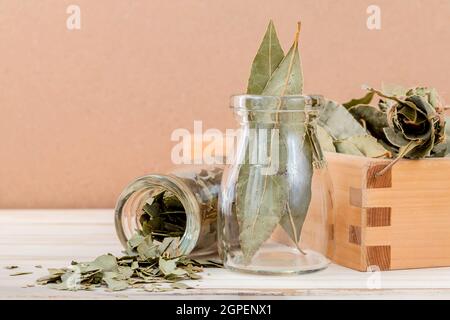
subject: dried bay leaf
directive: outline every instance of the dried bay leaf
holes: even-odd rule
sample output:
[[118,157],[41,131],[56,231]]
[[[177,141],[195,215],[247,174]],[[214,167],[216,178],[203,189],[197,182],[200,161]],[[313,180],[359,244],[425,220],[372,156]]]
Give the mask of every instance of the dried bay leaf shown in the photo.
[[133,276],[134,272],[134,271],[131,267],[127,266],[119,266],[118,269],[118,273],[116,278],[119,280],[126,280]]
[[66,282],[62,282],[60,283],[50,283],[47,285],[50,289],[59,290],[70,290],[74,291],[82,289],[82,287],[80,286],[72,286],[74,287],[68,286]]
[[140,245],[145,239],[146,238],[138,233],[136,233],[128,240],[127,244],[130,249],[134,249]]
[[67,272],[69,270],[66,268],[48,268],[48,271],[50,275],[61,275]]
[[133,261],[131,264],[131,269],[132,269],[134,270],[139,268],[139,264],[138,261]]
[[387,156],[389,154],[387,150],[380,144],[379,144],[375,138],[369,135],[364,135],[362,136],[352,136],[347,139],[338,141],[335,142],[336,150],[341,153],[356,155],[374,158],[379,158]]
[[[372,88],[368,88],[369,91],[374,93],[382,99],[389,101],[390,105],[386,113],[387,122],[382,129],[382,133],[381,139],[390,146],[396,154],[396,159],[390,164],[388,168],[395,164],[399,159],[404,157],[412,159],[418,159],[432,156],[436,157],[444,155],[446,146],[440,146],[445,139],[445,120],[442,114],[443,109],[435,89],[431,88],[418,87],[407,90],[404,95],[392,95]],[[434,149],[438,151],[438,154],[433,154]]]
[[357,105],[350,108],[348,110],[356,120],[360,122],[374,137],[381,140],[384,136],[383,128],[387,127],[389,126],[387,116],[385,112],[383,112],[375,107],[370,105],[364,105],[360,104],[362,105]]
[[386,127],[382,129],[385,136],[385,137],[388,141],[388,142],[397,147],[401,147],[406,146],[409,142],[404,136],[401,132],[396,132],[393,128],[389,127]]
[[289,145],[302,149],[302,152],[298,152],[287,150],[290,165],[287,166],[288,185],[287,189],[289,197],[286,204],[287,209],[281,218],[280,224],[287,233],[296,246],[298,246],[301,232],[309,207],[311,200],[311,187],[313,171],[312,161],[313,162],[311,138],[307,135],[305,139],[306,132],[301,133],[300,126],[292,135],[287,138]]
[[170,275],[176,268],[176,259],[170,260],[166,260],[162,258],[159,258],[159,268],[161,272],[165,275]]
[[103,281],[107,284],[108,289],[109,289],[113,291],[121,291],[127,289],[129,286],[128,282],[122,279],[117,279],[117,274],[114,272],[110,273],[105,273],[103,277]]
[[179,252],[178,248],[179,242],[179,238],[177,238],[165,237],[163,241],[159,246],[158,249],[161,255],[165,254],[163,255],[170,257],[175,257],[179,256]]
[[146,237],[146,239],[139,244],[136,249],[139,254],[140,258],[144,260],[147,259],[152,258],[156,258],[159,254],[158,250],[158,246],[154,244],[151,238],[152,237]]
[[265,87],[273,72],[280,63],[284,56],[284,53],[278,39],[272,19],[269,23],[268,27],[258,51],[253,61],[249,78],[247,92],[249,94],[261,94]]
[[56,282],[56,281],[60,280],[61,276],[61,274],[51,274],[49,275],[48,275],[41,277],[36,280],[36,283],[40,285],[44,285],[48,283]]
[[[342,153],[362,156],[366,156],[366,154],[374,154],[378,157],[386,156],[390,156],[390,151],[388,150],[380,143],[375,138],[371,137],[368,133],[362,126],[345,107],[333,101],[329,100],[325,105],[319,116],[318,124],[333,138],[333,142],[337,152]],[[362,143],[366,144],[362,147]]]
[[347,139],[345,140],[339,140],[334,142],[336,149],[337,152],[340,153],[359,156],[364,156],[364,154],[351,142]]
[[317,127],[317,136],[318,138],[323,151],[332,152],[336,152],[336,149],[333,142],[333,139],[326,130],[319,125]]
[[152,283],[144,285],[143,289],[148,292],[158,292],[160,287],[158,286],[160,285],[153,284]]
[[209,267],[215,267],[222,268],[223,266],[223,262],[221,261],[222,260],[209,258],[210,259],[194,259],[188,262],[195,262],[198,266]]
[[450,157],[450,117],[446,117],[445,120],[445,138],[443,142],[439,144],[434,147],[433,151],[437,156],[442,157]]
[[245,201],[242,210],[244,214],[241,219],[240,224],[240,243],[245,263],[249,263],[262,244],[269,238],[280,221],[282,214],[285,210],[288,191],[285,177],[278,175],[265,175],[261,172],[263,168],[252,167],[254,174],[250,176],[247,186]]
[[177,283],[172,283],[170,286],[174,289],[192,289],[194,288],[182,282],[175,282]]
[[181,268],[177,267],[177,263],[176,263],[178,259],[174,259],[166,260],[162,258],[159,258],[159,270],[166,276],[178,276],[185,275],[187,272]]
[[318,121],[319,125],[323,127],[328,133],[332,137],[336,140],[344,140],[352,136],[358,135],[359,136],[366,135],[367,133],[365,129],[359,124],[347,110],[346,108],[339,104],[329,99],[322,110]]
[[[49,275],[40,278],[35,282],[40,285],[46,285],[51,288],[59,290],[90,290],[102,286],[107,286],[109,291],[116,291],[140,287],[150,283],[169,283],[184,280],[201,279],[201,275],[197,274],[203,270],[201,263],[184,256],[172,257],[177,252],[176,248],[179,238],[169,238],[162,243],[152,239],[151,235],[144,236],[133,236],[128,243],[128,247],[125,251],[126,255],[118,258],[110,254],[103,255],[90,262],[73,262],[69,268],[49,269]],[[156,254],[143,254],[145,246],[156,249]],[[212,266],[212,261],[204,266],[207,267]],[[139,248],[141,254],[136,253]],[[220,265],[215,263],[214,268]],[[171,290],[169,287],[163,290]]]
[[96,258],[92,263],[95,266],[99,268],[103,271],[117,271],[118,269],[117,258],[110,254],[105,254],[107,255],[102,255]]
[[28,275],[33,273],[34,272],[23,271],[21,272],[16,272],[9,275],[11,276],[15,276]]
[[269,95],[279,96],[288,95],[298,95],[303,93],[303,77],[300,56],[298,50],[298,39],[300,30],[299,26],[293,44],[288,52],[271,76],[263,90],[262,95]]
[[139,220],[141,227],[141,232],[143,236],[150,235],[155,239],[162,242],[167,237],[182,237],[186,227],[186,213],[179,199],[169,191],[162,191],[147,200],[146,204],[142,208],[142,213]]
[[[270,21],[265,35],[258,51],[253,61],[247,89],[247,94],[262,94],[262,93],[273,73],[284,58],[284,54],[278,39],[273,21]],[[245,219],[244,214],[248,205],[248,203],[251,199],[252,195],[247,193],[247,185],[249,176],[253,176],[252,168],[249,164],[249,156],[247,151],[245,157],[241,162],[242,164],[239,170],[236,188],[237,199],[236,200],[236,214],[239,225],[242,225],[242,221]]]
[[10,270],[19,268],[19,266],[15,265],[7,265],[9,266],[5,266],[4,269]]
[[364,97],[357,99],[352,99],[351,101],[342,104],[345,108],[349,109],[355,106],[360,105],[366,105],[370,104],[374,96],[374,92],[367,92],[367,93]]
[[[291,153],[298,154],[298,148],[302,148],[305,135],[304,120],[300,115],[293,115],[289,123],[280,120],[278,114],[271,114],[268,108],[268,112],[255,115],[259,125],[273,123],[273,129],[280,129],[280,137],[278,153],[278,171],[267,175],[266,168],[244,164],[240,168],[239,177],[236,187],[236,214],[239,226],[239,237],[244,263],[249,263],[264,242],[269,239],[276,226],[281,223],[293,240],[297,242],[298,237],[307,209],[309,207],[311,182],[309,178],[312,174],[312,165],[302,167],[302,169],[311,171],[305,173],[306,183],[297,185],[302,191],[300,195],[290,196],[288,180],[284,172],[297,168],[286,168],[287,158]],[[303,88],[303,79],[300,56],[298,50],[298,40],[300,29],[299,23],[293,44],[286,55],[272,74],[262,92],[263,95],[301,95]],[[279,111],[280,105],[271,106],[275,112]],[[270,155],[268,167],[272,165],[273,155]],[[272,150],[271,146],[272,138],[268,143],[268,150]],[[291,190],[295,184],[291,183]],[[275,124],[272,120],[275,115]]]
[[165,287],[163,287],[157,284],[146,284],[143,288],[145,291],[150,292],[166,292],[171,290],[171,288]]
[[408,91],[408,89],[400,85],[396,84],[390,84],[382,83],[381,88],[382,89],[381,91],[390,96],[405,96]]

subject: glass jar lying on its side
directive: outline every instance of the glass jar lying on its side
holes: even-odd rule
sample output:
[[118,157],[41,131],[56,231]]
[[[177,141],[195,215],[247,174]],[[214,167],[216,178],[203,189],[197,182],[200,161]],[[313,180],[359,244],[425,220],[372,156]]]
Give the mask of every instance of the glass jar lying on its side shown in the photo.
[[217,251],[216,241],[217,217],[217,202],[223,168],[219,166],[206,166],[202,167],[190,166],[182,170],[175,170],[168,174],[153,174],[141,177],[130,183],[122,192],[117,201],[115,212],[115,221],[116,231],[121,242],[124,247],[133,234],[139,232],[145,235],[151,234],[154,239],[161,241],[166,237],[180,237],[179,247],[180,255],[198,256],[211,254]]

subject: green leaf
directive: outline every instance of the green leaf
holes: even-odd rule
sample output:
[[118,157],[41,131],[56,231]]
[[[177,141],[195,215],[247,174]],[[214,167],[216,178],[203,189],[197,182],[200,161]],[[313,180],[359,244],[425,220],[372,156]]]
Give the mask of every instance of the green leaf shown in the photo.
[[383,128],[384,128],[389,126],[386,113],[380,110],[375,107],[370,105],[361,104],[352,107],[348,109],[348,110],[357,121],[365,126],[368,131],[375,137],[378,139],[383,139],[384,135]]
[[16,265],[7,265],[9,266],[5,266],[4,269],[10,270],[20,268]]
[[288,179],[287,191],[289,195],[285,212],[281,218],[280,224],[287,233],[295,245],[298,246],[302,229],[309,207],[311,199],[311,185],[313,172],[312,161],[312,146],[310,138],[308,135],[304,139],[305,133],[296,132],[296,135],[291,135],[286,139],[294,146],[296,146],[303,151],[287,150],[290,158],[289,161],[290,165],[286,166]]
[[21,272],[16,272],[9,275],[11,276],[15,276],[28,275],[34,273],[32,272],[23,271]]
[[188,272],[180,268],[177,267],[177,260],[179,259],[173,259],[167,260],[161,257],[159,259],[159,269],[165,276],[169,276],[173,275],[178,276],[184,275]]
[[298,39],[300,28],[298,28],[294,42],[290,49],[271,76],[262,93],[264,95],[272,95],[276,96],[291,95],[297,95],[302,94],[303,88],[303,77],[300,56],[298,50]]
[[160,257],[159,260],[159,268],[161,272],[165,275],[169,275],[177,268],[176,265],[176,259],[168,260],[166,260]]
[[165,254],[169,256],[170,257],[175,257],[179,255],[178,251],[179,239],[179,238],[170,237],[166,237],[161,244],[160,244],[158,249],[160,254]]
[[127,289],[129,285],[127,281],[123,280],[116,280],[114,276],[110,276],[108,277],[104,277],[103,279],[107,285],[110,290],[115,291],[121,291]]
[[382,83],[381,89],[383,89],[381,91],[387,95],[392,96],[405,96],[408,90],[404,87],[400,85],[394,84],[390,84]]
[[[167,237],[182,237],[186,228],[186,213],[179,199],[169,191],[163,191],[154,196],[149,198],[146,203],[142,208],[142,213],[139,219],[143,236],[151,235],[154,240],[162,241]],[[205,169],[204,171],[208,173]]]
[[386,112],[386,116],[387,120],[385,124],[379,123],[378,130],[383,132],[380,139],[392,149],[396,155],[396,160],[390,165],[392,166],[402,157],[417,159],[430,156],[439,157],[444,155],[447,149],[446,145],[442,145],[445,139],[445,119],[443,118],[441,105],[437,92],[433,89],[423,87],[411,88],[403,95],[390,95],[372,88],[368,88],[368,90],[375,93],[382,98],[392,102]]
[[192,289],[194,288],[182,282],[174,282],[176,283],[172,283],[171,286],[174,289]]
[[[333,142],[337,152],[342,153],[363,156],[368,156],[375,155],[375,157],[379,157],[383,155],[390,155],[390,152],[379,142],[368,134],[368,133],[354,117],[349,112],[345,107],[335,102],[330,100],[325,105],[320,115],[318,123],[333,139]],[[349,110],[352,110],[360,107],[354,107]]]
[[126,280],[133,276],[134,271],[131,267],[127,266],[119,266],[118,269],[118,274],[116,278],[119,280]]
[[336,148],[338,152],[343,153],[357,155],[374,158],[379,158],[389,156],[389,152],[380,144],[379,144],[375,138],[369,135],[365,135],[361,136],[353,136],[347,139],[335,142]]
[[358,105],[365,104],[365,105],[370,104],[374,96],[374,92],[368,92],[366,95],[361,98],[357,99],[353,99],[350,101],[346,103],[341,104],[348,109]]
[[388,142],[397,147],[401,147],[406,146],[409,142],[404,136],[401,132],[396,132],[393,128],[389,127],[388,127],[383,128],[383,129],[385,136],[388,141]]
[[145,240],[145,237],[137,233],[136,233],[128,240],[127,244],[130,249],[134,249],[141,243]]
[[149,283],[151,284],[146,284],[143,288],[145,291],[150,292],[162,292],[169,291],[172,289],[165,287],[161,287],[160,285],[153,283]]
[[320,114],[318,122],[328,133],[331,136],[336,140],[344,140],[352,136],[359,135],[359,136],[367,134],[366,130],[359,124],[347,110],[346,108],[339,104],[330,100],[326,102],[326,103]]
[[117,271],[118,267],[117,260],[113,255],[107,254],[106,255],[102,255],[96,258],[92,263],[94,266],[99,268],[104,271],[108,272]]
[[319,125],[317,127],[317,136],[323,151],[332,152],[336,152],[336,149],[333,143],[333,139],[326,130]]
[[141,242],[137,248],[137,251],[140,257],[144,260],[152,258],[156,258],[158,255],[158,246],[154,244],[151,238],[152,237],[146,237],[144,241]]
[[48,271],[50,275],[61,275],[67,272],[67,269],[65,268],[48,268]]
[[356,147],[357,146],[348,140],[351,138],[348,138],[348,139],[336,141],[335,142],[336,151],[339,153],[347,154],[351,155],[364,156],[364,154]]
[[437,157],[450,156],[450,117],[445,117],[444,138],[443,142],[439,144],[434,147],[433,151],[436,156]]
[[[245,263],[249,263],[262,244],[271,236],[273,231],[280,221],[281,216],[285,209],[288,191],[285,177],[277,175],[264,175],[261,167],[251,166],[250,169],[252,173],[249,178],[245,191],[239,193],[245,197],[240,203],[240,215],[240,238],[241,250],[242,250]],[[240,187],[238,181],[238,191]]]
[[[152,257],[142,257],[139,255],[128,255],[117,258],[109,254],[103,255],[90,262],[72,262],[70,267],[66,268],[52,269],[48,269],[49,275],[39,278],[36,282],[41,285],[46,285],[51,288],[61,290],[91,290],[96,287],[104,285],[108,286],[109,290],[122,290],[126,289],[130,286],[135,287],[141,287],[146,283],[159,283],[201,278],[196,273],[203,271],[202,264],[185,256],[180,256],[170,260],[170,251],[173,251],[172,245],[177,245],[178,238],[167,239],[164,244],[156,240],[152,240],[151,236],[143,237],[135,237],[132,239],[137,239],[140,241],[130,241],[135,244],[140,243],[137,247],[138,251],[144,252],[145,246],[156,248],[156,255]],[[205,267],[212,266],[209,262]]]
[[248,83],[247,94],[261,94],[272,74],[284,57],[284,53],[280,45],[273,22],[270,21],[266,32],[259,49],[253,61],[250,77]]
[[[286,170],[287,146],[287,141],[280,141],[278,155],[277,172],[267,174],[267,168],[272,166],[274,159],[274,154],[269,155],[270,161],[267,167],[250,165],[245,162],[240,168],[236,186],[236,214],[239,226],[239,237],[244,263],[249,263],[264,242],[268,240],[276,226],[280,223],[283,215],[287,212],[289,193],[287,177],[282,173]],[[277,96],[302,94],[303,86],[303,78],[300,57],[298,50],[298,40],[300,29],[299,23],[293,44],[288,52],[271,76],[262,92],[263,95],[272,95]],[[279,120],[278,114],[274,124],[271,113],[256,114],[256,121],[259,126],[267,128],[268,123],[272,125],[272,129],[281,127],[289,132],[291,126],[298,127],[303,124],[304,118],[300,117],[292,117],[289,122]],[[295,238],[301,227],[299,217],[303,215],[303,211],[296,206],[292,212],[288,213],[290,217],[289,221],[294,221],[294,230],[291,234]],[[293,130],[293,137],[302,144],[293,143],[290,147],[302,148],[305,132]],[[269,107],[277,111],[282,105],[274,105]],[[268,149],[273,151],[271,147],[272,141],[268,141]],[[289,230],[293,230],[291,222]],[[304,186],[310,188],[310,184]],[[295,195],[293,199],[299,197]],[[245,159],[248,160],[248,154]]]

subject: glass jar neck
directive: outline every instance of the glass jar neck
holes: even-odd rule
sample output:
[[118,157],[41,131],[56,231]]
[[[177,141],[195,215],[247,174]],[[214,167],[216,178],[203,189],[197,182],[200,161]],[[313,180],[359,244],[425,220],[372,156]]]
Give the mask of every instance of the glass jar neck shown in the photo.
[[241,125],[247,125],[251,127],[287,127],[307,125],[317,119],[324,104],[324,97],[314,95],[280,96],[246,95],[232,96],[231,105],[237,118]]
[[119,197],[116,205],[115,216],[115,224],[117,233],[122,245],[126,246],[128,239],[137,231],[143,230],[139,221],[141,212],[143,207],[149,198],[163,191],[172,193],[181,203],[184,208],[186,216],[186,225],[183,236],[181,237],[179,245],[180,255],[186,255],[190,254],[196,245],[200,234],[201,224],[201,216],[200,209],[196,200],[195,196],[189,188],[184,184],[182,180],[172,175],[147,175],[134,181],[126,187]]

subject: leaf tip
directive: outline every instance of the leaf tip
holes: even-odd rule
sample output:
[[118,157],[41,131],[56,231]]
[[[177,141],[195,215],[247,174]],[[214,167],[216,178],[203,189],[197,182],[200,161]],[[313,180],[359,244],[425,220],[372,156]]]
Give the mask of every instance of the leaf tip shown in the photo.
[[297,43],[298,43],[299,39],[299,37],[301,29],[301,23],[299,20],[297,23],[297,30],[296,30],[294,42]]

